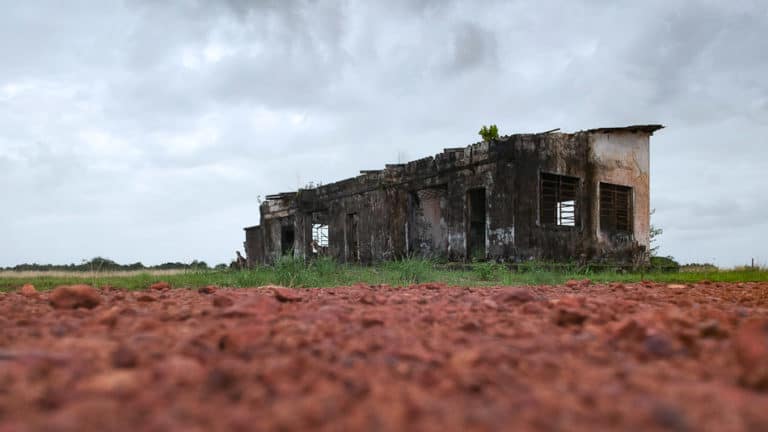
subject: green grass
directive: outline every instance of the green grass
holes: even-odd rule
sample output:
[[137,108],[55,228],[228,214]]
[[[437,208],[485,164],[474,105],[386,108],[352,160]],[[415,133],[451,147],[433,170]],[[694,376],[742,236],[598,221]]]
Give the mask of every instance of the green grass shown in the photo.
[[187,271],[158,273],[146,272],[114,273],[104,272],[85,273],[37,272],[28,274],[8,272],[0,272],[0,291],[12,291],[26,283],[32,283],[39,289],[49,289],[58,285],[84,283],[96,286],[108,285],[128,289],[141,289],[159,281],[166,281],[177,287],[195,288],[207,285],[234,287],[253,287],[273,284],[296,287],[327,287],[349,285],[357,283],[376,284],[386,284],[398,286],[427,282],[438,282],[460,286],[523,285],[561,284],[570,279],[589,279],[595,282],[636,282],[644,280],[667,283],[686,283],[706,280],[714,282],[768,282],[768,269],[748,269],[693,272],[665,272],[631,273],[609,270],[598,271],[588,268],[530,263],[519,266],[515,272],[501,265],[490,263],[476,263],[452,269],[429,261],[413,259],[384,263],[373,266],[363,266],[339,264],[329,259],[321,259],[308,264],[295,259],[282,259],[273,266],[240,271],[224,270]]

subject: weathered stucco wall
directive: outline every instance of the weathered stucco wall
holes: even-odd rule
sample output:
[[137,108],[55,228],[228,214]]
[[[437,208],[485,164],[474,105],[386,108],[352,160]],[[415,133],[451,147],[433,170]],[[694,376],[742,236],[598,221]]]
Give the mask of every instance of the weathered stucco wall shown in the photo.
[[[360,176],[312,189],[272,196],[261,206],[261,245],[246,245],[250,261],[272,262],[284,253],[286,226],[294,229],[293,254],[298,257],[312,256],[312,224],[319,218],[328,225],[328,255],[340,261],[370,262],[414,256],[453,260],[468,260],[476,257],[512,261],[535,259],[565,261],[612,260],[631,261],[648,245],[649,221],[649,137],[657,126],[641,126],[629,128],[591,130],[572,134],[558,133],[512,135],[492,142],[477,143],[462,149],[447,149],[438,155],[399,165],[389,165],[383,170],[361,172]],[[567,226],[542,223],[541,174],[554,174],[578,179],[575,195],[575,225]],[[633,231],[622,236],[604,232],[599,225],[599,186],[601,182],[632,187]]]
[[[592,149],[590,160],[595,165],[596,181],[594,185],[595,195],[599,194],[599,182],[629,186],[633,188],[632,201],[634,225],[634,240],[642,246],[648,247],[650,243],[649,233],[650,221],[650,186],[649,135],[641,133],[599,133],[590,135],[590,142]],[[612,238],[600,228],[599,223],[593,233],[601,243],[611,247]],[[595,218],[599,221],[598,214],[599,208],[594,208]]]

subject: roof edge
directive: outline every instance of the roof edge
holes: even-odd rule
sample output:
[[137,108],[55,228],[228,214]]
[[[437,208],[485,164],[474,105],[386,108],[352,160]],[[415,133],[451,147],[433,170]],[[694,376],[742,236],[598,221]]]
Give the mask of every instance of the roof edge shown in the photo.
[[625,132],[643,132],[651,134],[661,129],[665,128],[665,126],[658,124],[649,124],[645,125],[633,125],[621,127],[616,127],[598,128],[585,130],[584,132],[591,133],[602,133]]

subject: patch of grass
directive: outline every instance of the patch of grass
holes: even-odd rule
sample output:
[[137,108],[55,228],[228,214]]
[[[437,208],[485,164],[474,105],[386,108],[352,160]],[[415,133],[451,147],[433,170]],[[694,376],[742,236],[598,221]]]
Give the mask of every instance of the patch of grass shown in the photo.
[[481,281],[497,281],[504,270],[503,266],[492,261],[485,262],[478,262],[473,265],[473,272],[476,278]]
[[415,284],[431,281],[435,281],[440,278],[435,272],[434,264],[432,261],[409,258],[385,263],[383,266],[385,279],[394,282],[394,284],[400,284],[404,285]]
[[437,282],[459,286],[525,285],[561,284],[570,279],[590,279],[595,282],[638,282],[644,280],[666,283],[693,283],[705,280],[713,282],[768,282],[768,270],[747,268],[732,270],[710,270],[698,272],[674,272],[656,271],[648,273],[623,272],[615,269],[596,269],[571,265],[557,265],[532,262],[518,265],[513,271],[503,265],[492,263],[477,263],[449,268],[428,260],[407,259],[368,266],[341,264],[327,258],[307,262],[291,258],[284,258],[273,266],[262,266],[242,271],[230,270],[195,270],[167,272],[61,272],[25,274],[17,272],[0,272],[0,291],[12,291],[27,283],[31,283],[43,291],[61,285],[84,283],[96,286],[110,285],[127,289],[143,289],[156,282],[166,281],[179,288],[195,288],[207,285],[234,287],[254,287],[272,284],[296,287],[327,287],[349,285],[356,283],[400,285],[429,282]]

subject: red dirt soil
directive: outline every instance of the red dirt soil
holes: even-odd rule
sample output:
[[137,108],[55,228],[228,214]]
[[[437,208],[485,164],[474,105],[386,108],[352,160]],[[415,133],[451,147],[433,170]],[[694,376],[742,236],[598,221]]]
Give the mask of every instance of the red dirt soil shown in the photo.
[[409,287],[365,286],[296,290],[268,287],[249,289],[169,289],[162,285],[139,293],[110,288],[94,290],[81,286],[38,293],[28,287],[16,293],[0,294],[0,432],[39,430],[51,431],[354,430],[395,431],[575,430],[768,431],[768,283],[682,285],[630,284],[591,285],[588,281],[564,286],[464,288],[430,284]]

